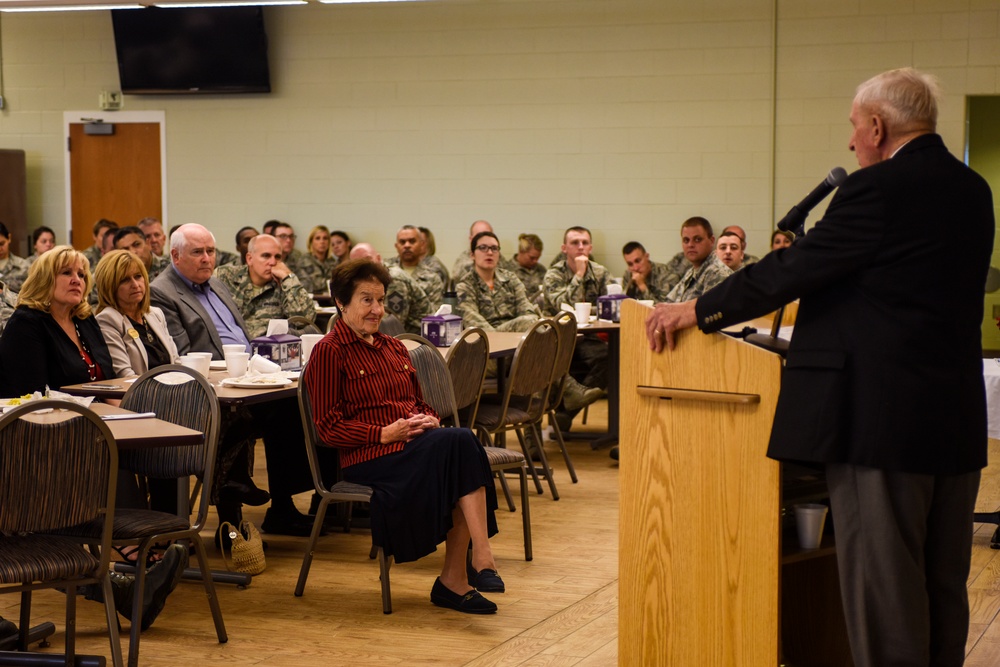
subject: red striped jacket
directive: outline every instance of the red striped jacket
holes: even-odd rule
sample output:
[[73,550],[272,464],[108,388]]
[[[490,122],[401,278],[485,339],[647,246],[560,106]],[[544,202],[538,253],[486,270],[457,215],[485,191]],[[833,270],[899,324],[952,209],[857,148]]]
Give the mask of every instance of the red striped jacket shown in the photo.
[[334,327],[313,349],[302,379],[306,384],[311,399],[312,415],[319,438],[325,445],[340,448],[340,465],[345,467],[402,450],[405,443],[401,441],[387,444],[380,444],[382,427],[415,413],[438,416],[434,410],[423,401],[415,371],[404,344],[391,337],[376,332],[372,345],[362,341],[341,319]]

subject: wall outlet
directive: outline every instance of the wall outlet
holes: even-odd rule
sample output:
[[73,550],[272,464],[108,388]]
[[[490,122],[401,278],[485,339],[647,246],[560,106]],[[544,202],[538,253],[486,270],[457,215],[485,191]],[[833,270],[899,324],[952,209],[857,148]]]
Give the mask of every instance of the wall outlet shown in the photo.
[[119,110],[123,108],[123,102],[122,93],[119,91],[102,91],[99,98],[99,102],[101,110]]

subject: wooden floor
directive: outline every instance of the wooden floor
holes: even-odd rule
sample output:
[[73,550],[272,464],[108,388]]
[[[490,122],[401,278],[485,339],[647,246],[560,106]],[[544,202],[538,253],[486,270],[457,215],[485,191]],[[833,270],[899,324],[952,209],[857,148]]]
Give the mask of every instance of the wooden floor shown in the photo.
[[[443,561],[443,550],[416,562],[391,567],[393,614],[382,615],[377,562],[369,560],[370,534],[363,530],[321,538],[303,598],[293,596],[306,539],[266,535],[268,569],[244,591],[230,585],[217,586],[230,642],[218,644],[201,583],[181,582],[152,628],[142,634],[141,665],[173,667],[179,664],[298,666],[329,665],[614,665],[617,660],[617,545],[618,501],[617,467],[605,450],[593,452],[585,442],[570,443],[580,482],[572,485],[554,442],[546,447],[554,463],[561,499],[554,502],[549,494],[531,496],[534,560],[524,562],[520,513],[498,512],[500,533],[491,541],[507,593],[487,595],[501,607],[495,616],[476,617],[434,607],[428,594]],[[78,605],[78,651],[109,656],[101,605],[81,600]],[[64,596],[45,590],[34,595],[33,619],[54,621],[59,629],[49,651],[59,651],[64,644]],[[601,430],[606,422],[606,402],[594,404],[586,430]],[[16,621],[18,596],[0,596],[0,615]],[[212,543],[215,519],[204,535],[213,567],[224,567]],[[259,525],[264,511],[252,507],[245,515]],[[258,448],[258,483],[265,479],[262,448]],[[129,625],[123,618],[122,648],[127,652]],[[309,494],[296,498],[301,509],[308,508]]]
[[[377,565],[367,558],[370,540],[366,531],[322,537],[304,597],[293,597],[305,538],[269,537],[268,570],[244,590],[222,585],[218,589],[230,640],[218,645],[200,584],[183,582],[156,622],[142,637],[141,664],[155,667],[181,664],[310,666],[317,665],[513,665],[603,667],[617,663],[617,469],[605,450],[594,452],[583,442],[570,443],[581,482],[572,485],[552,443],[547,448],[556,466],[561,499],[532,495],[534,561],[523,561],[519,514],[499,512],[501,533],[492,542],[508,592],[489,596],[501,607],[496,616],[468,616],[434,607],[428,602],[429,590],[441,564],[441,552],[414,563],[393,566],[391,573],[394,614],[382,615]],[[971,618],[967,666],[992,667],[1000,663],[1000,552],[989,548],[992,527],[978,524],[974,539],[972,567],[969,579]],[[100,605],[83,601],[78,606],[79,647],[82,652],[108,655]],[[984,473],[978,509],[989,512],[1000,507],[1000,441],[990,441],[990,466]],[[62,649],[63,595],[44,591],[35,595],[34,619],[55,621],[59,628],[49,651]],[[607,414],[603,401],[591,410],[590,425],[573,429],[599,431]],[[0,597],[0,616],[17,619],[17,595]],[[246,515],[259,524],[264,512],[251,509]],[[219,555],[209,546],[213,567],[223,567]],[[127,652],[127,622],[123,622],[123,648]],[[299,498],[303,510],[308,504],[308,494]],[[214,524],[204,535],[210,545]],[[258,481],[265,479],[261,464]]]

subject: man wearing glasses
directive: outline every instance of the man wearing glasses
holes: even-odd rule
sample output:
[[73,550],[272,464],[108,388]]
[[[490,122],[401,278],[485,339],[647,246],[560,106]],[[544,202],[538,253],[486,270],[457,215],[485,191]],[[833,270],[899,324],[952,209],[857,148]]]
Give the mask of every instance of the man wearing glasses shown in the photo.
[[300,281],[304,280],[303,276],[300,272],[303,265],[303,254],[295,248],[296,235],[291,225],[285,222],[278,221],[274,226],[273,235],[278,241],[281,251],[281,255],[285,264],[292,272],[296,274]]

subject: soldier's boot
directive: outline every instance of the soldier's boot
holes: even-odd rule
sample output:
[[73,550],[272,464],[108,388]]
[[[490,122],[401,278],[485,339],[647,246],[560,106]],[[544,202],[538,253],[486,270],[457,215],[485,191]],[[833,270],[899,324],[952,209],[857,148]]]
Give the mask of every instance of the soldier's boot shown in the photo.
[[573,413],[598,400],[605,395],[601,389],[588,387],[581,384],[571,376],[567,376],[562,401],[566,412]]

